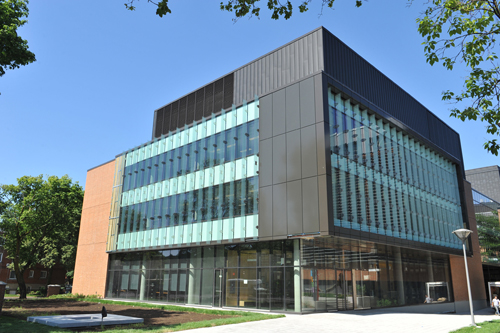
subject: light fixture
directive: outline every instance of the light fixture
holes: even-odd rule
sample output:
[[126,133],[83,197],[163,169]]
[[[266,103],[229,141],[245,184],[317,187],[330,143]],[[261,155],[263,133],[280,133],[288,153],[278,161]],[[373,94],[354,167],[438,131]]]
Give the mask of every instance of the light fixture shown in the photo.
[[470,326],[478,327],[475,322],[474,317],[472,299],[470,285],[468,269],[466,251],[465,242],[473,231],[466,229],[458,229],[452,232],[456,236],[462,241],[464,257],[465,267],[467,282],[469,301],[470,310],[471,318],[471,324]]

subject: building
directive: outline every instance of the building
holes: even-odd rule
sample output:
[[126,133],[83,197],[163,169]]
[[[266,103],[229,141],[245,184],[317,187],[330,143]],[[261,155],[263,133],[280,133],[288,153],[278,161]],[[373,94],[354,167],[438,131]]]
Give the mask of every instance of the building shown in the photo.
[[[55,265],[51,270],[41,265],[38,264],[26,270],[24,274],[24,280],[27,288],[27,292],[39,290],[40,288],[44,288],[50,283],[59,284],[63,287],[66,279],[65,273],[66,273],[63,267],[59,265]],[[0,248],[0,282],[4,282],[7,284],[6,289],[10,294],[15,294],[18,287],[18,285],[15,272],[7,267],[12,261],[7,258],[7,253],[1,245]]]
[[[74,292],[137,300],[298,312],[326,311],[401,306],[407,311],[462,311],[468,309],[468,302],[462,244],[451,232],[464,226],[474,231],[468,246],[469,256],[479,252],[471,188],[465,179],[459,135],[399,87],[325,29],[319,28],[156,110],[151,140],[119,155],[113,160],[88,171],[74,281]],[[486,306],[480,255],[469,258],[473,296],[477,308]],[[427,294],[433,299],[433,304],[422,305]]]
[[465,172],[466,178],[471,184],[474,189],[481,193],[482,193],[497,202],[500,202],[500,167],[496,165],[491,166],[467,170]]
[[[479,236],[479,243],[481,254],[481,258],[483,265],[484,284],[488,294],[488,282],[496,282],[500,281],[500,260],[499,262],[500,252],[497,247],[499,235],[497,230],[491,226],[500,224],[500,203],[486,196],[473,188],[472,191],[473,194],[474,208]],[[500,288],[496,287],[495,291],[490,294],[499,294]]]

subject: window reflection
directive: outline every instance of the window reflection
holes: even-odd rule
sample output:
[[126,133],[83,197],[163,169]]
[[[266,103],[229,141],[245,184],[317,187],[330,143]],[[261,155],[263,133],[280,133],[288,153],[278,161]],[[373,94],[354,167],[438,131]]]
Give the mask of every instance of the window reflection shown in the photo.
[[458,190],[456,168],[454,164],[398,129],[378,118],[373,114],[330,90],[329,95],[330,138],[332,169],[332,186],[334,202],[334,224],[341,227],[448,247],[459,248],[461,243],[451,235],[451,231],[462,226],[462,215]]
[[219,306],[219,296],[223,306],[299,312],[377,308],[417,304],[423,304],[425,295],[431,295],[432,303],[453,302],[449,262],[447,255],[341,238],[324,237],[308,240],[293,240],[223,245],[110,255],[106,297],[162,301],[166,302],[211,305]]

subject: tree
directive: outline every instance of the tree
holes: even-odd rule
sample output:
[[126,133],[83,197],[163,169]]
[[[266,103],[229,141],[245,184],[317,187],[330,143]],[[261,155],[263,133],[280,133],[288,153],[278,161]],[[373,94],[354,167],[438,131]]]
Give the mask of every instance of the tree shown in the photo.
[[[247,15],[259,17],[261,8],[260,5],[260,0],[225,0],[228,2],[220,2],[220,9],[224,11],[234,12],[236,20]],[[277,0],[268,0],[266,6],[271,12],[271,18],[276,20],[280,18],[289,19],[292,15],[294,8],[298,9],[302,13],[307,11],[311,0],[304,0],[296,1],[294,5],[290,0],[283,3]],[[171,11],[168,5],[168,0],[161,0],[157,1],[147,0],[148,3],[153,3],[156,7],[156,14],[162,17]],[[322,6],[332,8],[335,0],[321,0]],[[134,4],[136,0],[130,0],[124,5],[128,9],[134,11],[136,8]],[[362,0],[353,0],[356,7],[360,7],[362,4]]]
[[20,298],[26,298],[26,287],[24,279],[24,271],[37,264],[43,264],[51,268],[57,263],[65,265],[68,270],[72,270],[75,258],[79,224],[83,199],[83,188],[77,183],[73,184],[71,179],[67,176],[60,177],[51,176],[45,181],[41,175],[37,177],[26,176],[19,178],[17,185],[0,185],[0,228],[4,242],[4,247],[7,252],[7,257],[12,260],[11,268],[15,271],[20,290]]
[[28,21],[25,19],[28,15],[28,0],[0,0],[0,77],[4,75],[6,69],[15,69],[26,65],[35,61],[35,56],[28,48],[28,43],[17,34],[17,29],[22,26]]
[[498,214],[496,211],[492,211],[492,215],[476,214],[477,227],[479,240],[481,251],[482,256],[498,258],[499,257],[500,251],[500,226]]
[[[478,0],[467,1],[453,0],[432,0],[431,5],[425,12],[424,16],[417,20],[419,33],[425,38],[424,47],[427,62],[432,65],[441,61],[447,70],[452,70],[458,61],[462,61],[467,66],[469,73],[464,82],[464,91],[460,92],[444,91],[442,99],[459,105],[451,110],[451,115],[463,121],[479,119],[487,124],[486,130],[488,134],[500,135],[500,69],[497,62],[498,58],[495,51],[496,43],[496,38],[500,32],[500,8],[497,0],[482,1]],[[484,143],[484,148],[493,154],[498,156],[500,145],[495,138]]]

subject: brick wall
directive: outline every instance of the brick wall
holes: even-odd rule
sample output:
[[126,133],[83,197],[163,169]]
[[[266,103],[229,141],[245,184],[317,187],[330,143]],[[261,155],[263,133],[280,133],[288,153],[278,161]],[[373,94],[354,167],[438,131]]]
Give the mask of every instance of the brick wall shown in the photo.
[[[37,265],[27,268],[24,273],[24,280],[29,292],[37,290],[41,287],[45,287],[48,283],[65,285],[66,277],[66,270],[59,263],[52,268],[52,273],[51,280],[48,281],[50,270],[38,264]],[[11,270],[6,267],[13,261],[7,258],[9,254],[2,248],[0,248],[0,281],[7,283],[7,290],[16,290],[18,286],[16,278],[11,279],[10,274]]]
[[[473,257],[469,257],[467,258],[471,290],[473,300],[485,300],[487,297],[485,291],[483,274],[478,236],[471,190],[471,184],[464,180],[464,185],[470,228],[473,232],[470,237],[472,241]],[[454,297],[456,302],[463,301],[468,301],[468,295],[464,261],[463,256],[458,256],[450,255],[450,262],[453,286]]]
[[73,284],[73,293],[78,293],[86,295],[96,295],[104,296],[108,261],[108,255],[106,252],[106,244],[114,175],[115,160],[88,171],[87,175],[80,230],[76,260],[74,281]]

